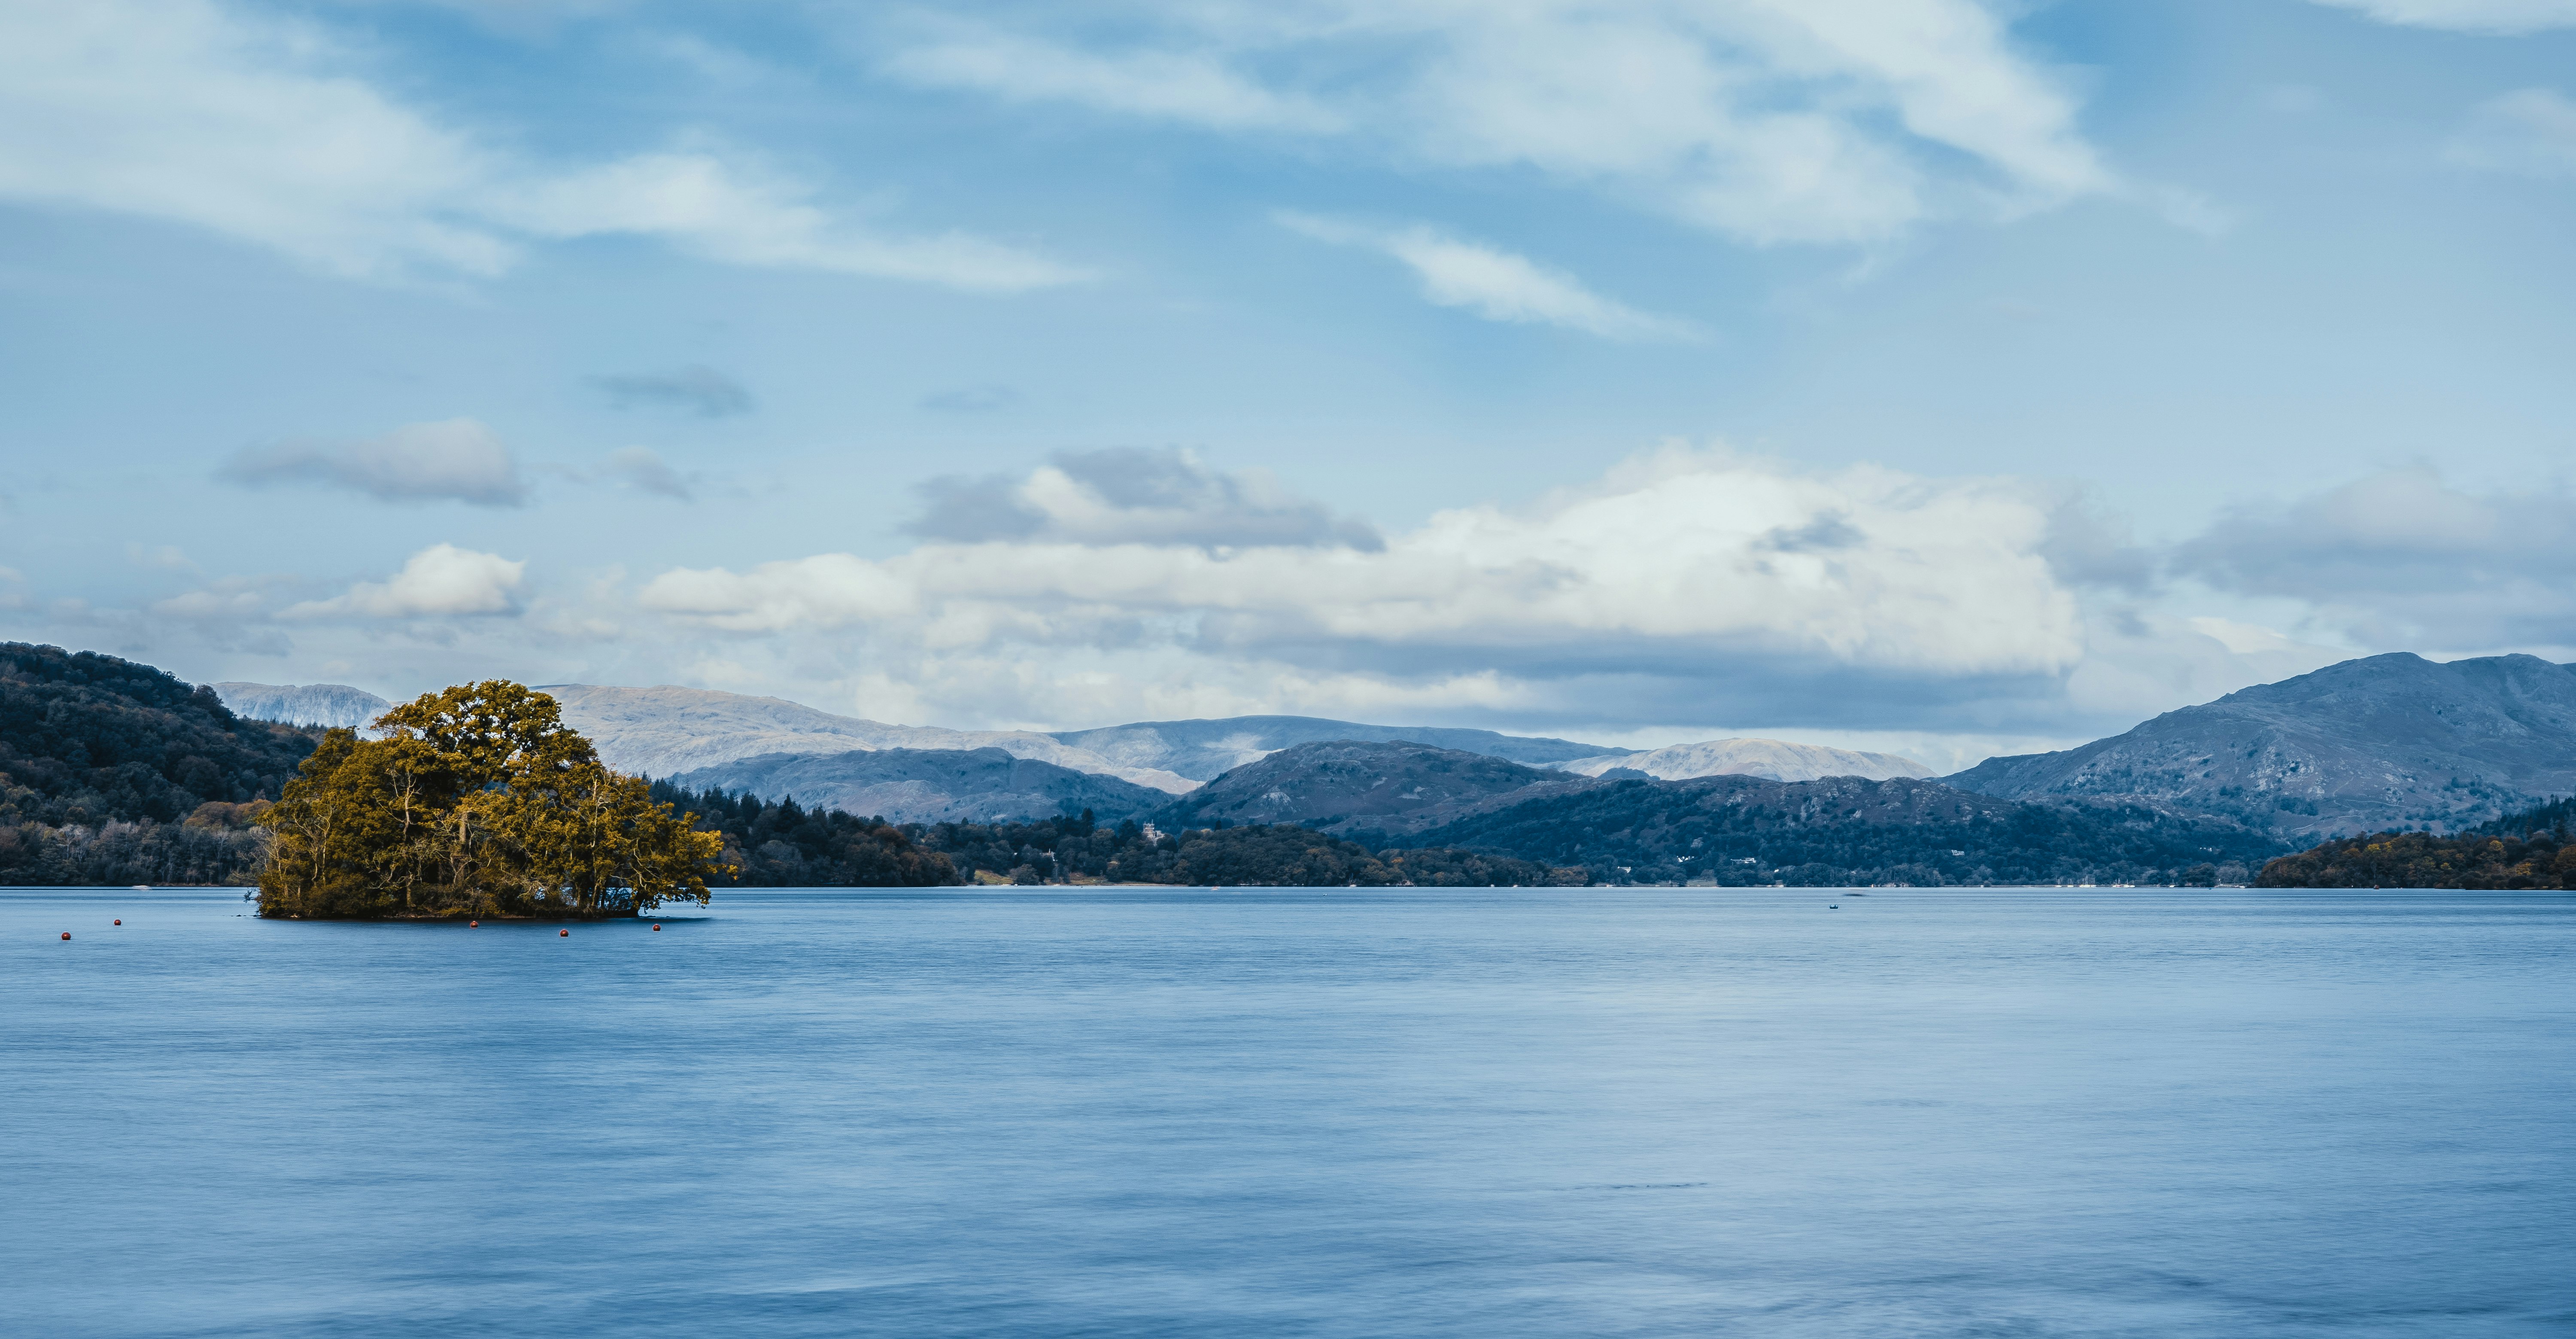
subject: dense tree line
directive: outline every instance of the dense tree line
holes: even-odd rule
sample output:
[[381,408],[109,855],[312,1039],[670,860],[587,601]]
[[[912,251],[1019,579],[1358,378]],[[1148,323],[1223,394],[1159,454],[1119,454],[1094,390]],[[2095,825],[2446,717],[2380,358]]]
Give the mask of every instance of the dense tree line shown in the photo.
[[913,834],[877,818],[861,818],[837,810],[801,808],[791,797],[772,803],[747,794],[729,795],[720,790],[689,791],[665,779],[651,783],[652,798],[691,815],[698,828],[721,835],[720,872],[710,879],[719,886],[790,887],[871,886],[937,886],[958,882],[957,870],[946,854],[922,847]]
[[267,859],[268,834],[235,817],[239,811],[265,809],[265,801],[237,807],[212,801],[181,823],[109,821],[99,825],[0,825],[0,884],[47,886],[228,885],[254,882]]
[[263,917],[311,918],[632,916],[674,899],[705,903],[721,840],[652,798],[645,781],[608,770],[587,739],[561,722],[557,701],[516,683],[495,680],[434,693],[385,712],[375,723],[383,737],[362,741],[350,729],[330,729],[278,801],[255,820],[274,834],[269,860],[260,874],[258,900]]
[[267,835],[249,825],[260,802],[276,799],[321,732],[236,718],[208,688],[187,685],[166,672],[110,656],[21,643],[0,643],[0,884],[228,883],[254,877],[264,858]]
[[1722,775],[1679,782],[1625,780],[1608,787],[1534,800],[1425,831],[1422,841],[1501,853],[1547,865],[1582,868],[1599,883],[1826,886],[2238,882],[2280,845],[2266,834],[2226,819],[2179,815],[2147,805],[2091,801],[2014,801],[1964,793],[1931,782],[1842,778],[1796,784]]
[[2395,831],[2331,840],[2309,850],[2275,859],[2264,866],[2257,883],[2263,887],[2357,888],[2576,889],[2576,799],[2561,799],[2505,816],[2454,835]]
[[1295,825],[1278,824],[1189,831],[1173,841],[1172,849],[1145,850],[1112,866],[1119,881],[1193,885],[1388,886],[1546,886],[1589,882],[1580,870],[1557,870],[1531,861],[1451,848],[1370,850],[1367,846]]
[[1215,826],[1165,834],[1133,819],[1104,826],[1089,811],[1049,819],[989,824],[952,822],[902,825],[744,795],[691,791],[665,781],[654,783],[654,797],[693,814],[702,828],[722,834],[724,862],[739,868],[729,881],[752,886],[923,886],[971,883],[1032,885],[1082,883],[1253,886],[1472,886],[1582,882],[1581,872],[1555,870],[1533,862],[1455,849],[1392,849],[1380,851],[1294,825]]
[[2576,797],[2565,797],[2510,813],[2465,831],[2470,834],[2525,837],[2545,835],[2564,843],[2576,830]]
[[1532,886],[1583,881],[1579,871],[1558,871],[1530,861],[1456,849],[1377,849],[1293,824],[1216,826],[1165,833],[1131,819],[1108,828],[1087,813],[1038,822],[989,825],[945,823],[911,829],[925,846],[947,854],[965,876],[979,882],[1022,883],[1096,882],[1196,886]]

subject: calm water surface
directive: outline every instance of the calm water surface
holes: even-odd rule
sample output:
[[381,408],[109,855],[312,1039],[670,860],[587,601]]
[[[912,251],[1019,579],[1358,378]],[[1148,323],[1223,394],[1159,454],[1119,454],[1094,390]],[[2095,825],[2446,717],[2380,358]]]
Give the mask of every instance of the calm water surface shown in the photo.
[[2576,903],[2563,894],[2084,892],[735,892],[663,929],[263,924],[230,893],[6,890],[0,900],[0,1329],[31,1336],[2450,1336],[2576,1334]]

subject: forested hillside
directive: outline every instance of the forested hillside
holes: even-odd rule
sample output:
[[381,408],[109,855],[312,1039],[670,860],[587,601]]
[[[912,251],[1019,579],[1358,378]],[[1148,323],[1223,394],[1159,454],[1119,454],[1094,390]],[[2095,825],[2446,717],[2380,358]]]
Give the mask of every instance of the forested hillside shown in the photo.
[[2269,835],[2230,820],[2177,813],[2140,803],[2008,801],[1962,792],[1928,781],[1843,778],[1785,784],[1737,775],[1672,782],[1632,780],[1505,805],[1414,835],[1418,842],[1497,852],[1554,866],[1582,867],[1598,882],[1820,886],[2238,882],[2280,847]]
[[971,749],[880,748],[832,753],[798,752],[762,754],[684,772],[670,779],[684,788],[782,798],[797,796],[807,806],[882,817],[899,824],[956,821],[1025,821],[1085,810],[1120,817],[1145,814],[1170,802],[1171,794],[1114,777],[1084,772],[1036,759],[1018,757],[996,746]]
[[2561,799],[2511,814],[2455,836],[2395,831],[2330,841],[2311,849],[2271,861],[2261,870],[2258,887],[2329,887],[2507,889],[2560,889],[2576,887],[2576,800]]
[[163,671],[110,656],[20,643],[0,643],[0,884],[226,883],[256,876],[265,837],[248,826],[312,750],[319,732],[239,719],[207,688],[188,685]]
[[725,839],[720,860],[735,873],[709,881],[720,886],[821,887],[844,886],[935,886],[958,882],[956,869],[945,855],[922,848],[910,833],[879,818],[863,818],[841,811],[800,806],[792,797],[773,803],[748,794],[729,795],[720,790],[695,791],[666,780],[652,783],[652,798],[698,817],[700,829],[721,831]]
[[[2244,825],[2135,803],[2004,801],[1910,780],[1781,783],[1730,775],[1681,782],[1629,781],[1538,787],[1535,799],[1513,801],[1397,842],[1369,832],[1349,838],[1296,823],[1183,825],[1172,812],[1156,817],[1173,831],[1132,820],[1103,825],[1087,813],[1033,822],[901,824],[661,786],[656,793],[727,831],[727,854],[747,884],[818,885],[966,882],[1041,884],[1092,882],[1193,885],[1444,886],[1692,883],[1801,886],[2092,883],[2203,884],[2246,881],[2279,844]],[[1318,774],[1346,760],[1337,750],[1320,750]]]
[[1043,823],[1002,825],[940,824],[918,831],[924,845],[948,854],[964,872],[981,880],[1034,883],[1086,880],[1119,883],[1244,886],[1530,886],[1587,881],[1581,873],[1508,857],[1449,848],[1377,850],[1294,824],[1201,827],[1166,835],[1131,821],[1103,828],[1087,814]]
[[1330,741],[1293,745],[1225,773],[1197,790],[1172,801],[1152,818],[1166,828],[1211,827],[1220,819],[1235,825],[1293,823],[1344,836],[1372,833],[1380,846],[1439,821],[1430,816],[1474,806],[1534,788],[1585,788],[1603,783],[1481,754],[1404,741]]
[[744,886],[927,886],[962,883],[1024,884],[1111,883],[1245,886],[1472,886],[1585,882],[1581,871],[1557,870],[1529,861],[1453,849],[1377,851],[1293,824],[1207,827],[1164,834],[1132,820],[1102,825],[1088,812],[1032,822],[904,824],[717,792],[695,792],[666,781],[654,783],[654,797],[700,817],[702,827],[725,833],[724,860],[739,869],[730,882]]
[[1541,766],[1631,751],[1547,737],[1514,736],[1481,729],[1378,725],[1310,717],[1268,715],[1198,720],[1141,722],[1082,730],[1053,732],[1050,737],[1124,765],[1162,769],[1201,782],[1258,760],[1271,753],[1303,744],[1334,742],[1407,742]]

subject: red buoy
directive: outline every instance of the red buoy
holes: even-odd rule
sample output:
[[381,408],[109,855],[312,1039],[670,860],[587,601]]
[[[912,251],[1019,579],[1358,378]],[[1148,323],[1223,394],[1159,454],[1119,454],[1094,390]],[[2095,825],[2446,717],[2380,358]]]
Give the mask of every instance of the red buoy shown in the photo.
[[662,928],[658,923],[652,926],[653,932],[659,932]]
[[121,918],[116,918],[112,923],[117,926],[122,926]]
[[61,940],[68,941],[73,937],[69,932],[61,932]]
[[559,937],[568,937],[569,933],[568,929],[559,930]]
[[469,920],[469,928],[479,928],[479,919]]

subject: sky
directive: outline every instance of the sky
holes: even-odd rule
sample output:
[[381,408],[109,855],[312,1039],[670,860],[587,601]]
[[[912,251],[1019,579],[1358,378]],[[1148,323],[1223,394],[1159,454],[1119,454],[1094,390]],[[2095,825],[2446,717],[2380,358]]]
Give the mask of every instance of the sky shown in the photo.
[[2160,712],[2362,654],[2576,656],[2576,0],[1604,0],[1071,0],[928,5],[590,0],[0,0],[0,635],[143,659],[194,681],[343,682],[396,699],[468,679],[698,685],[913,725],[1056,728],[1266,712],[1506,729],[1639,747],[1741,734],[1905,752],[1943,769],[2112,734]]

